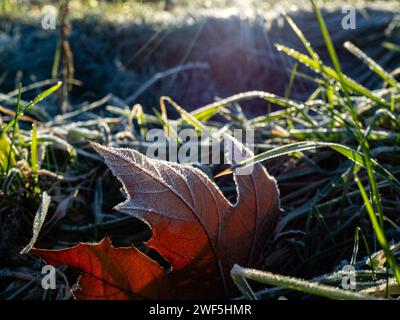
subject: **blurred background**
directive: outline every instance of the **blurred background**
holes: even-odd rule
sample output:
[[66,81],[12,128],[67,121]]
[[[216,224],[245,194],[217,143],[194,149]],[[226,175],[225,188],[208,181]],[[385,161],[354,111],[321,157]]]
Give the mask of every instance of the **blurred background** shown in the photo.
[[[68,82],[68,101],[64,100],[63,112],[74,105],[98,99],[110,93],[123,104],[141,103],[148,110],[157,105],[160,96],[167,95],[190,110],[218,99],[249,90],[263,90],[283,95],[288,92],[288,85],[294,64],[290,58],[278,53],[273,44],[280,43],[304,51],[301,44],[284,20],[282,13],[287,12],[301,28],[317,51],[324,57],[323,43],[308,1],[272,1],[252,0],[224,1],[150,0],[146,1],[98,0],[43,1],[1,0],[0,39],[0,92],[5,93],[13,91],[21,80],[24,85],[50,79],[60,79]],[[394,35],[384,32],[389,26],[398,6],[398,2],[378,1],[322,1],[329,29],[340,54],[344,58],[342,62],[347,73],[369,88],[375,89],[380,83],[379,78],[367,76],[366,68],[341,46],[345,40],[350,40],[367,54],[391,71],[396,66],[395,53],[373,43],[392,42]],[[299,76],[290,86],[290,95],[297,99],[306,99],[315,85],[305,76]],[[350,4],[357,8],[357,29],[344,30],[341,25],[343,4]],[[243,108],[249,114],[258,114],[264,101],[254,101]],[[57,14],[55,29],[51,27],[53,13]],[[56,105],[49,113],[57,113],[60,107]],[[299,74],[308,73],[307,69],[298,68]],[[50,28],[44,30],[43,23],[47,23]],[[31,91],[32,96],[39,92]]]

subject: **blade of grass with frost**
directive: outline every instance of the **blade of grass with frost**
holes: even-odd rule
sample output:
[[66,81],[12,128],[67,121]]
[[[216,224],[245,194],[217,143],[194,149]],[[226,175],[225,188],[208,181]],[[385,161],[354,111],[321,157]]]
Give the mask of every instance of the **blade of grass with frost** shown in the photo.
[[201,132],[202,131],[208,131],[206,127],[198,120],[191,114],[181,107],[170,98],[165,96],[164,96],[160,98],[160,104],[165,107],[165,101],[166,101],[171,104],[172,107],[179,113],[181,117],[191,125],[197,130]]
[[396,126],[397,124],[397,119],[395,114],[394,114],[390,111],[386,109],[379,109],[374,113],[373,118],[372,118],[370,123],[365,131],[364,138],[364,140],[367,140],[373,130],[372,129],[375,123],[379,120],[385,116],[386,116],[391,120],[393,121]]
[[[24,93],[30,91],[34,89],[39,89],[43,87],[56,84],[59,81],[57,81],[53,79],[45,79],[47,80],[38,81],[25,86],[22,86],[21,91],[21,93]],[[19,88],[16,89],[11,91],[5,95],[9,97],[18,96],[20,90],[19,91]]]
[[205,122],[210,119],[222,109],[223,109],[224,106],[218,105],[213,105],[211,106],[207,106],[199,108],[198,109],[191,112],[192,116],[199,121]]
[[[304,35],[300,28],[298,27],[291,17],[287,16],[286,17],[287,21],[300,40],[312,59],[315,61],[318,66],[320,71],[322,71],[323,63],[319,56],[312,47],[310,43]],[[323,82],[328,93],[330,91],[330,87],[329,78],[322,72],[321,73],[323,77]],[[332,108],[333,105],[333,101],[332,96],[328,94],[327,96],[329,103]]]
[[384,42],[383,45],[383,47],[389,50],[393,51],[400,52],[400,46],[396,44],[389,42]]
[[384,80],[390,84],[393,88],[400,89],[399,84],[394,77],[384,70],[381,66],[368,56],[361,50],[359,48],[349,41],[344,42],[344,47],[354,55],[365,63],[369,68],[369,69],[373,71]]
[[137,123],[140,129],[140,134],[143,138],[146,136],[147,130],[146,120],[144,114],[142,106],[139,104],[135,104],[128,116],[128,122],[132,131],[134,128],[133,119],[135,118],[137,119]]
[[22,114],[31,107],[41,101],[48,96],[57,90],[61,87],[63,83],[60,80],[57,84],[51,87],[40,94],[33,99],[28,105],[23,108]]
[[296,278],[274,274],[270,272],[264,272],[259,270],[244,268],[236,264],[235,264],[231,271],[231,275],[238,277],[239,276],[261,283],[278,287],[286,288],[314,295],[321,296],[331,299],[354,300],[375,300],[378,298],[363,294],[362,294],[349,290],[345,290],[330,286],[325,285]]
[[16,162],[15,155],[13,151],[12,152],[11,144],[8,139],[7,135],[3,132],[4,133],[0,133],[0,172],[6,176],[7,176],[8,172],[10,172],[14,166]]
[[165,122],[160,112],[154,108],[153,107],[153,111],[155,115],[156,115],[164,129],[164,133],[165,137],[170,137],[176,141],[176,142],[180,141],[178,134],[175,129],[169,122]]
[[[215,176],[219,177],[223,175],[232,173],[234,169],[247,167],[247,166],[262,162],[266,160],[296,152],[311,150],[318,148],[330,148],[340,153],[360,166],[365,167],[365,155],[346,146],[336,143],[303,141],[305,142],[302,142],[290,144],[283,146],[261,153],[225,170]],[[388,171],[375,160],[371,159],[371,161],[374,171],[382,176],[390,182],[396,189],[400,191],[400,182]]]
[[[37,143],[39,144],[43,144],[47,146],[47,148],[52,147],[51,150],[55,149],[64,150],[68,153],[69,157],[75,160],[77,159],[77,152],[75,148],[69,143],[66,140],[59,137],[53,134],[39,134],[37,138]],[[32,137],[25,139],[23,146],[27,147],[28,146],[32,143]]]
[[95,109],[100,107],[106,103],[110,100],[112,96],[111,94],[108,94],[102,98],[87,105],[85,105],[78,109],[61,115],[58,115],[55,120],[56,121],[51,121],[46,124],[50,125],[54,122],[61,122],[65,120],[73,118],[79,115],[89,111],[93,111]]
[[313,49],[310,43],[304,35],[302,31],[301,30],[290,16],[285,16],[286,19],[292,29],[296,34],[309,54],[313,60],[317,62],[321,60],[319,56]]
[[[301,72],[297,70],[296,73],[296,77],[303,79],[313,84],[318,85],[323,85],[324,83],[324,81],[319,78],[314,77],[309,75],[304,72]],[[289,72],[293,69],[287,69],[286,68],[287,72]],[[320,90],[319,86],[316,90]]]
[[352,256],[350,261],[350,265],[354,267],[356,263],[357,259],[357,257],[359,249],[359,227],[357,227],[355,232],[354,241],[353,251]]
[[[339,81],[340,77],[335,70],[322,64],[322,68],[320,71],[318,64],[312,59],[304,54],[280,44],[275,44],[276,48],[281,51],[292,57],[306,66],[318,73],[321,71],[334,80]],[[352,91],[360,94],[382,106],[389,108],[390,104],[383,99],[377,96],[372,92],[363,86],[347,76],[344,75],[343,80],[346,84],[348,88]]]
[[28,104],[24,107],[20,113],[16,114],[16,117],[4,128],[4,132],[7,132],[10,128],[14,126],[14,123],[18,121],[21,116],[28,110],[37,103],[41,101],[48,96],[57,90],[62,86],[62,82],[58,82],[57,84],[46,90],[37,96]]
[[49,207],[51,199],[51,197],[45,192],[43,192],[42,196],[42,200],[34,219],[33,226],[33,232],[32,237],[30,241],[20,252],[20,254],[26,254],[32,249],[36,242],[39,236],[42,227],[46,217]]
[[[304,140],[317,139],[322,140],[325,142],[335,142],[341,139],[345,139],[349,137],[349,132],[355,135],[356,133],[354,129],[346,128],[335,128],[331,129],[323,128],[307,128],[305,129],[291,129],[287,130],[280,136],[285,137],[290,137],[299,140]],[[364,134],[365,139],[370,139],[368,140],[374,141],[396,143],[400,138],[400,134],[388,131],[388,130],[381,131],[375,130],[371,130],[370,126],[365,130],[360,131]]]
[[249,125],[255,122],[262,122],[271,121],[280,117],[284,114],[293,112],[295,110],[299,111],[309,123],[313,126],[317,125],[314,120],[305,113],[304,109],[305,107],[303,103],[290,99],[278,96],[274,94],[268,92],[258,91],[249,91],[232,96],[216,102],[212,104],[206,106],[200,109],[208,110],[208,108],[223,107],[226,105],[231,103],[254,98],[260,98],[277,105],[283,107],[287,108],[287,110],[281,110],[274,112],[268,114],[268,115],[259,117],[249,121]]
[[[332,243],[335,243],[334,237],[333,237],[331,229],[330,230],[329,226],[320,210],[319,211],[318,207],[315,207],[311,210],[314,212],[314,216],[319,223],[321,224],[328,236],[328,237]],[[311,216],[310,214],[309,219],[311,219],[312,215]]]
[[389,264],[399,284],[400,282],[400,271],[395,258],[393,255],[385,236],[384,230],[382,228],[377,218],[371,203],[367,194],[360,180],[355,173],[355,180],[358,186],[364,202],[367,211],[369,216],[378,241],[384,251]]
[[166,137],[170,136],[169,135],[169,130],[170,126],[169,124],[168,117],[166,109],[165,102],[163,101],[167,100],[163,97],[161,97],[160,100],[160,106],[161,114],[160,114],[162,122],[163,122],[163,129]]
[[290,73],[290,77],[289,82],[285,90],[285,94],[284,95],[286,99],[290,99],[292,93],[294,82],[296,78],[297,71],[299,64],[300,63],[295,63]]
[[250,91],[246,92],[243,92],[215,102],[207,105],[196,110],[189,114],[197,120],[203,121],[202,116],[207,114],[209,112],[216,112],[223,108],[227,105],[232,103],[255,98],[260,98],[283,107],[296,107],[300,104],[290,99],[283,98],[268,92],[260,91]]
[[250,120],[249,121],[249,125],[263,124],[265,123],[274,121],[289,116],[298,112],[300,108],[294,107],[276,111],[269,113],[266,115],[257,117]]
[[[355,238],[355,245],[354,245],[356,248],[356,241],[357,243],[357,250],[353,250],[353,253],[350,264],[353,266],[356,264],[356,258],[358,251],[359,233],[362,236],[365,248],[366,249],[368,258],[372,261],[371,258],[372,257],[370,249],[366,238],[364,234],[364,233],[360,227],[356,227]],[[374,266],[371,266],[372,277],[375,281],[377,279],[376,277],[375,270]]]
[[[112,113],[117,115],[122,116],[129,118],[130,112],[131,111],[124,109],[119,108],[121,107],[117,107],[109,105],[107,107],[106,105],[106,110]],[[144,113],[143,114],[143,118],[145,121],[145,123],[157,124],[158,125],[162,124],[158,117]]]
[[[299,63],[295,63],[292,70],[291,71],[290,76],[289,83],[285,90],[285,98],[288,99],[289,99],[292,93],[292,90],[295,78],[296,78],[296,74]],[[287,124],[290,128],[294,129],[295,127],[293,123],[289,117],[287,117],[286,120]]]
[[242,276],[235,273],[231,273],[231,276],[235,284],[246,299],[251,300],[257,300],[257,298],[255,294],[251,288],[245,277]]
[[59,66],[61,53],[61,46],[59,42],[60,41],[57,41],[56,48],[55,52],[54,57],[52,68],[52,72],[51,75],[52,79],[56,79],[58,75]]
[[35,185],[34,188],[34,192],[37,194],[41,193],[40,192],[38,184],[39,180],[38,171],[38,143],[36,125],[34,124],[32,125],[31,136],[31,149],[30,147],[31,155],[31,167],[32,173],[34,180]]
[[395,96],[393,93],[391,96],[391,104],[390,111],[394,113],[395,111],[395,107],[396,103],[395,100]]

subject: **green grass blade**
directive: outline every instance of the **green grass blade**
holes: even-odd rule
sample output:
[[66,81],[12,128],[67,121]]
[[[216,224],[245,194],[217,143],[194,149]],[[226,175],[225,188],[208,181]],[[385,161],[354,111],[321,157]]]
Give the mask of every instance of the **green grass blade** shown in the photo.
[[207,114],[210,113],[214,114],[226,106],[226,105],[244,100],[259,98],[263,99],[271,103],[284,107],[290,107],[297,108],[302,103],[299,103],[290,99],[284,98],[268,92],[260,91],[250,91],[246,92],[243,92],[215,102],[207,105],[196,110],[189,114],[200,121],[206,121],[203,119],[207,119]]
[[60,80],[58,83],[46,90],[34,98],[29,104],[25,106],[22,112],[24,113],[27,110],[34,105],[38,103],[54,92],[58,90],[62,85],[62,83]]
[[38,181],[39,181],[38,171],[39,167],[38,162],[38,145],[37,132],[36,125],[34,124],[32,125],[31,136],[31,143],[30,147],[31,155],[31,169],[35,184],[34,189],[35,193],[39,193]]
[[206,127],[197,119],[191,114],[181,107],[170,98],[164,96],[160,98],[160,102],[163,106],[166,100],[178,113],[179,113],[181,117],[191,125],[197,130],[200,132],[203,131],[207,131]]
[[13,152],[11,144],[7,136],[3,131],[1,134],[0,132],[0,169],[2,174],[6,175],[15,164],[16,162],[14,152]]
[[320,59],[319,55],[315,52],[310,43],[306,38],[301,30],[296,24],[291,17],[287,16],[286,15],[286,19],[290,26],[296,34],[309,54],[312,59],[317,62],[318,61],[320,61]]
[[58,82],[57,84],[46,90],[37,96],[29,103],[24,107],[20,113],[16,113],[16,117],[12,121],[11,120],[5,128],[3,132],[7,132],[10,128],[14,126],[14,123],[18,121],[21,116],[34,105],[39,102],[57,90],[62,86],[62,82]]
[[51,75],[52,79],[56,79],[58,75],[61,53],[61,46],[59,42],[57,40],[56,47],[56,48],[53,61],[52,70]]
[[383,47],[391,51],[400,52],[400,45],[398,45],[394,43],[388,42],[384,42],[383,45]]
[[389,264],[395,276],[399,284],[400,282],[400,271],[398,266],[396,260],[391,251],[384,232],[383,228],[379,222],[369,198],[360,180],[355,173],[355,180],[358,186],[363,199],[364,203],[372,224],[375,233],[378,241],[384,251]]
[[368,56],[361,50],[359,48],[349,41],[344,42],[344,47],[348,50],[354,55],[365,63],[369,68],[371,70],[374,72],[393,87],[397,89],[400,89],[399,84],[394,77],[384,70],[381,66]]
[[[243,168],[247,166],[262,162],[266,160],[296,152],[299,152],[311,150],[318,148],[330,148],[340,153],[357,164],[363,167],[366,167],[366,160],[364,154],[341,144],[324,142],[312,142],[306,141],[297,143],[290,144],[270,150],[266,151],[246,160],[231,168],[222,172],[218,176],[232,172],[233,169],[238,168]],[[374,171],[382,176],[386,179],[398,190],[400,190],[400,182],[388,171],[375,160],[371,159],[371,163]]]
[[[324,65],[321,66],[321,71],[317,62],[311,58],[300,52],[293,49],[287,47],[283,45],[277,44],[276,46],[278,50],[283,52],[292,57],[306,66],[318,73],[322,72],[331,78],[339,82],[340,81],[340,77],[337,72],[333,69]],[[381,98],[377,96],[371,91],[347,76],[343,75],[343,80],[347,87],[352,91],[366,97],[380,105],[386,108],[390,108],[390,103]]]

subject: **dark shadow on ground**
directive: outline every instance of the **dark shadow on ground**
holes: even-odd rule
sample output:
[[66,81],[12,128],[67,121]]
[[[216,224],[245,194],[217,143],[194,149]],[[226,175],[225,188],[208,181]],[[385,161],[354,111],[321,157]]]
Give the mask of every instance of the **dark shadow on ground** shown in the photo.
[[[272,21],[245,21],[235,17],[224,19],[202,17],[189,23],[179,24],[163,28],[149,24],[119,24],[103,23],[93,20],[73,20],[73,30],[70,40],[74,56],[75,78],[83,83],[83,87],[75,87],[72,93],[72,103],[96,100],[110,92],[123,100],[130,95],[155,74],[176,66],[191,62],[205,62],[210,68],[185,71],[158,81],[136,99],[148,110],[157,105],[161,95],[168,95],[186,108],[191,109],[212,102],[217,97],[223,97],[249,90],[263,90],[283,95],[287,85],[294,61],[275,49],[274,43],[281,43],[304,51],[300,42],[281,17]],[[13,89],[21,78],[23,85],[50,77],[58,34],[57,30],[42,30],[40,24],[11,21],[2,18],[0,24],[0,76],[5,75],[0,85],[0,91],[5,93]],[[366,10],[357,16],[357,29],[344,31],[340,23],[343,16],[340,12],[326,13],[326,20],[346,73],[372,89],[377,88],[381,82],[359,61],[342,48],[344,40],[350,40],[390,71],[397,67],[400,57],[398,53],[388,51],[381,45],[385,41],[394,41],[399,38],[399,27],[390,34],[384,32],[392,21],[393,12]],[[317,50],[328,62],[328,57],[324,53],[324,44],[313,14],[309,12],[299,12],[291,15]],[[292,97],[304,100],[313,88],[312,82],[298,80],[295,84]],[[252,114],[265,113],[265,103],[259,101],[248,104],[245,109]],[[266,23],[272,24],[267,28]]]

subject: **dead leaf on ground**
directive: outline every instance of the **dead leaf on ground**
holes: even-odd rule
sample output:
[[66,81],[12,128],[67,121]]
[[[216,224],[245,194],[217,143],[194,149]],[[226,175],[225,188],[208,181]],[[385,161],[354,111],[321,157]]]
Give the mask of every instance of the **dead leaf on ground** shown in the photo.
[[[192,299],[199,298],[206,299],[226,297],[234,293],[229,271],[235,262],[249,267],[255,266],[268,239],[272,234],[281,211],[279,207],[279,192],[275,181],[259,163],[254,166],[251,174],[243,175],[234,174],[238,197],[236,204],[231,204],[224,196],[218,187],[202,172],[192,166],[151,159],[132,149],[118,149],[94,144],[93,146],[103,157],[115,176],[121,181],[128,196],[127,200],[116,207],[117,210],[146,221],[152,227],[153,235],[147,245],[160,253],[171,265],[173,269],[169,274],[155,262],[135,248],[114,248],[107,237],[97,244],[80,244],[72,248],[60,250],[48,250],[34,249],[32,252],[42,257],[49,263],[56,265],[68,265],[81,271],[80,290],[76,292],[76,297],[84,299],[159,299]],[[234,153],[239,152],[247,158],[253,155],[231,136],[226,135],[224,139],[230,143]]]

